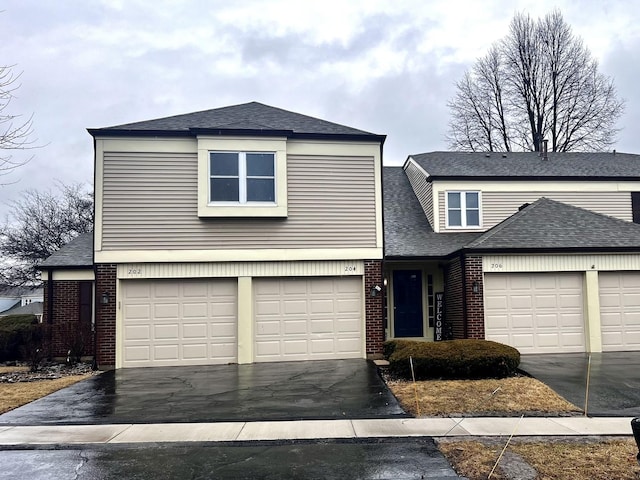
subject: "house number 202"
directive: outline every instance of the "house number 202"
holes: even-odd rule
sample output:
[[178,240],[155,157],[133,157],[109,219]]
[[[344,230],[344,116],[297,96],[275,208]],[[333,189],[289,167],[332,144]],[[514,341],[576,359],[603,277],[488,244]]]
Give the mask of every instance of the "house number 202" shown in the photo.
[[142,269],[140,268],[129,268],[128,271],[128,275],[141,275],[142,273]]

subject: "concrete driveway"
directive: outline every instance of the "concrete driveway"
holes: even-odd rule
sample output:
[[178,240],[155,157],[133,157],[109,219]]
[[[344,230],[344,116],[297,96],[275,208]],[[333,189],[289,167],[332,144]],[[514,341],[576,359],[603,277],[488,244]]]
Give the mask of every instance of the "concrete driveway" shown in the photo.
[[363,360],[331,360],[325,361],[266,363],[261,364],[127,369],[107,372],[64,389],[0,416],[0,425],[155,423],[321,419],[395,418],[407,416],[379,376],[374,363]]
[[[640,352],[591,353],[591,365],[589,395],[587,409],[588,416],[618,416],[631,417],[640,416]],[[589,354],[560,354],[522,355],[520,369],[546,384],[573,404],[581,408],[585,409],[586,383]]]

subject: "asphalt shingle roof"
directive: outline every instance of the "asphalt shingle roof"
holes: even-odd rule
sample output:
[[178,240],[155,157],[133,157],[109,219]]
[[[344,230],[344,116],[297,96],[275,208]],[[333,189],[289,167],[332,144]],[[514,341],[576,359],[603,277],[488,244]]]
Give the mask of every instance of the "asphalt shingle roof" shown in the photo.
[[90,129],[89,132],[93,135],[99,134],[161,132],[172,133],[188,133],[195,130],[222,131],[278,132],[282,135],[323,135],[336,136],[345,135],[363,137],[370,137],[374,140],[384,140],[383,136],[316,118],[255,102],[241,104],[191,113],[97,129]]
[[401,167],[383,167],[384,230],[385,242],[385,256],[391,258],[414,257],[444,257],[454,252],[479,235],[479,233],[453,233],[439,234],[434,232],[425,215],[419,202],[412,189],[408,179]]
[[66,244],[40,264],[40,268],[61,267],[82,267],[93,268],[93,232],[82,234]]
[[571,249],[601,250],[620,249],[640,250],[640,225],[604,215],[549,199],[543,197],[487,231],[468,244],[465,248],[487,250],[532,249],[566,250]]
[[555,179],[624,178],[640,177],[640,155],[633,154],[601,152],[589,153],[549,153],[546,161],[539,153],[531,152],[486,153],[474,152],[432,152],[413,155],[409,155],[433,178],[489,178],[496,179],[539,178],[554,177]]

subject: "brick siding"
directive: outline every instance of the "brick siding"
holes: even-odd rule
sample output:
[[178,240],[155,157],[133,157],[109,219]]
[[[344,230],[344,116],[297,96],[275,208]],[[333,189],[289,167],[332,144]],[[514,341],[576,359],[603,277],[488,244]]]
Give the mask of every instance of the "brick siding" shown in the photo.
[[[482,260],[482,256],[467,256],[465,259],[466,291],[466,304],[467,316],[466,314],[467,329],[466,334],[467,338],[480,339],[485,339],[484,324],[483,284]],[[473,284],[475,281],[478,285],[479,293],[473,293]]]
[[378,260],[365,261],[365,324],[366,346],[366,353],[368,358],[382,358],[382,346],[384,339],[384,313],[383,309],[384,287],[375,297],[371,296],[372,287],[377,286],[383,287],[382,276],[382,261]]
[[61,281],[53,280],[53,304],[52,319],[49,318],[49,281],[44,281],[43,322],[47,327],[47,343],[46,348],[48,357],[63,358],[67,357],[69,350],[73,350],[77,354],[84,356],[93,356],[94,350],[94,341],[91,322],[80,323],[80,281]]
[[[98,342],[97,361],[100,369],[115,367],[116,347],[116,286],[117,270],[115,264],[96,264],[96,326],[98,338]],[[104,293],[108,293],[110,300],[108,304],[102,304],[101,299]]]

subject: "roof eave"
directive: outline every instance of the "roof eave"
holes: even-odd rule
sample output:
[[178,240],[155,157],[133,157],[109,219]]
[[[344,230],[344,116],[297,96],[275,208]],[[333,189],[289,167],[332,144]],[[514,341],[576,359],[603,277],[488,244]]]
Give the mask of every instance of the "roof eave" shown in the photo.
[[431,182],[440,180],[453,181],[529,181],[639,181],[640,177],[636,176],[551,176],[493,176],[489,175],[477,176],[453,175],[430,175],[426,180]]
[[109,128],[105,129],[86,129],[94,137],[195,137],[203,135],[218,136],[240,136],[263,137],[284,137],[293,139],[314,140],[330,140],[368,142],[379,143],[383,144],[386,139],[386,135],[380,135],[363,133],[361,134],[354,133],[350,134],[330,133],[300,133],[284,129],[235,129],[213,128],[191,128],[187,130],[154,130],[132,129]]

